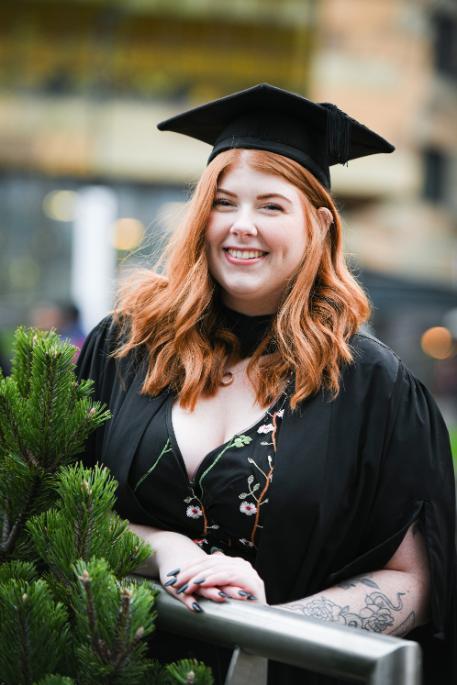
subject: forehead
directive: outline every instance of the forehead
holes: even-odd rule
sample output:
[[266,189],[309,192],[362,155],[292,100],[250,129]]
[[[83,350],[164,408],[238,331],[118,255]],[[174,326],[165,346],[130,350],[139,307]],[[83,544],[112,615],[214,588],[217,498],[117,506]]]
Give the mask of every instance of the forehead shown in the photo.
[[279,192],[296,198],[299,194],[298,189],[292,184],[284,178],[275,174],[257,170],[246,162],[242,161],[233,164],[223,171],[219,177],[217,186],[224,189],[236,191],[249,189],[264,193],[269,192]]

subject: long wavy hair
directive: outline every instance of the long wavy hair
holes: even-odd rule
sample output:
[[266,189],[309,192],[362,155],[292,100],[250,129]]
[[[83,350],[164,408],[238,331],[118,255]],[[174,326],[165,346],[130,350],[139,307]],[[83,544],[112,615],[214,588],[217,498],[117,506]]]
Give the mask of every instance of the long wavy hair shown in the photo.
[[[269,406],[280,393],[292,373],[296,384],[289,403],[292,409],[301,401],[322,389],[328,389],[333,397],[339,393],[341,368],[353,360],[349,339],[370,316],[370,307],[367,297],[347,268],[343,254],[341,221],[331,196],[310,172],[289,158],[268,151],[232,149],[221,153],[205,168],[190,199],[184,219],[172,235],[162,255],[152,269],[143,270],[121,286],[114,316],[120,325],[122,341],[113,355],[121,359],[137,348],[147,349],[148,364],[142,394],[155,395],[169,386],[176,392],[182,407],[193,410],[199,397],[213,397],[220,387],[225,366],[240,359],[236,336],[221,324],[220,305],[221,289],[210,273],[205,248],[205,231],[213,205],[219,179],[224,172],[242,160],[255,170],[282,177],[301,191],[305,213],[306,248],[299,266],[289,278],[271,328],[250,359],[246,370],[256,392],[256,400],[263,407]],[[333,221],[324,237],[317,227],[317,210],[320,206],[330,209]],[[266,347],[273,337],[273,351]]]

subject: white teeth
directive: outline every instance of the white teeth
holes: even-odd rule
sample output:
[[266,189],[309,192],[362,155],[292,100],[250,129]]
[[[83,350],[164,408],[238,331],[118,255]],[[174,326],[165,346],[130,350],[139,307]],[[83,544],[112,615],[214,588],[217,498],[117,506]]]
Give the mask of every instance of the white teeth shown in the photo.
[[245,259],[249,259],[261,257],[264,255],[264,252],[256,250],[239,250],[227,248],[228,253],[236,258]]

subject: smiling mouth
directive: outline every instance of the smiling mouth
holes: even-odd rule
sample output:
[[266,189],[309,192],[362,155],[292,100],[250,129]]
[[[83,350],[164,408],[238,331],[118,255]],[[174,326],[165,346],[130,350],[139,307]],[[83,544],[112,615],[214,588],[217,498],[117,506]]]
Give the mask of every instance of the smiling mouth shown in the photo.
[[251,260],[258,259],[267,255],[268,252],[258,250],[254,250],[227,248],[223,248],[225,252],[235,259]]

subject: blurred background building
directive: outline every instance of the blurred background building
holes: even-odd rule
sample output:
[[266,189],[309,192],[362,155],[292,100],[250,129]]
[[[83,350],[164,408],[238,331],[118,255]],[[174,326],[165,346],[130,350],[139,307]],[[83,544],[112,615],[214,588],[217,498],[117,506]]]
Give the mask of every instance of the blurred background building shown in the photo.
[[452,428],[457,422],[457,127],[457,4],[452,0],[124,0],[21,0],[0,5],[0,326],[6,356],[10,332],[17,324],[37,322],[36,310],[77,305],[85,331],[110,309],[116,282],[126,268],[156,259],[207,159],[210,146],[155,128],[157,122],[185,108],[265,80],[319,101],[333,102],[392,141],[398,147],[394,155],[369,157],[332,170],[333,190],[345,222],[347,251],[358,277],[366,285],[374,305],[372,331],[392,346],[436,395]]

